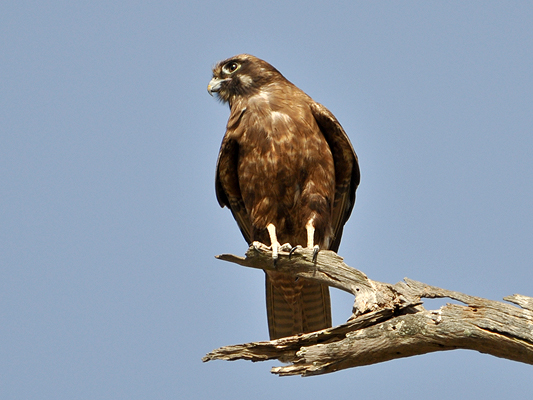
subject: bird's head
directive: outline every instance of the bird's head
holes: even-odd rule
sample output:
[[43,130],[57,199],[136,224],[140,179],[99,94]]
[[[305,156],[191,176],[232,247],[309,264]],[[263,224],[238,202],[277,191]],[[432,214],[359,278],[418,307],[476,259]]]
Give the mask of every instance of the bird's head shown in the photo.
[[235,98],[239,96],[252,95],[259,91],[262,86],[280,77],[284,79],[280,73],[272,66],[268,63],[256,57],[246,54],[242,54],[230,58],[220,62],[213,68],[213,77],[208,85],[208,91],[212,96],[215,92],[219,100],[232,104]]

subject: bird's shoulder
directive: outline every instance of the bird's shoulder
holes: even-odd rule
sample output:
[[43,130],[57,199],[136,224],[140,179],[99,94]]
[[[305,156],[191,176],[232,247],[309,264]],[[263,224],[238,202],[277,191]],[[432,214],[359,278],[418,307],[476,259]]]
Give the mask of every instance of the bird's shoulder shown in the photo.
[[259,123],[267,124],[274,123],[297,123],[302,120],[312,117],[311,109],[313,101],[309,96],[288,81],[276,81],[263,86],[256,92],[238,99],[231,107],[231,114],[228,126],[229,127],[239,122],[243,122],[249,126]]

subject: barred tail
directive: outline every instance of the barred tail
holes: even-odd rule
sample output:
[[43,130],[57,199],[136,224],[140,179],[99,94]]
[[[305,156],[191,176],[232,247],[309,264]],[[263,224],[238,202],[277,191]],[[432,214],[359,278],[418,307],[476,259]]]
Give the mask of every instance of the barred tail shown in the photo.
[[269,331],[271,339],[295,335],[301,333],[307,333],[331,327],[331,311],[329,291],[328,286],[301,278],[297,280],[292,275],[268,271],[266,275],[266,300]]

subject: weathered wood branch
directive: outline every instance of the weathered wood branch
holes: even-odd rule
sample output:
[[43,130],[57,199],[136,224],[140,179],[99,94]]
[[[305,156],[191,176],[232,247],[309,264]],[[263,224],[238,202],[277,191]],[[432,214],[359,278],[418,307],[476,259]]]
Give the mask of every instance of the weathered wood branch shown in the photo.
[[[353,294],[355,299],[351,318],[345,324],[316,332],[274,340],[222,347],[207,354],[202,361],[218,359],[229,360],[245,359],[253,361],[276,359],[291,364],[271,369],[274,374],[307,376],[333,372],[339,370],[437,351],[460,349],[469,349],[516,361],[533,364],[533,298],[520,295],[509,296],[504,299],[520,306],[489,300],[431,286],[408,279],[393,285],[370,280],[365,274],[346,265],[338,255],[330,251],[321,251],[315,264],[312,260],[312,250],[299,249],[289,258],[288,253],[281,252],[275,266],[272,261],[270,249],[257,244],[248,249],[245,258],[226,254],[216,257],[248,267],[281,271],[321,282]],[[426,310],[422,305],[422,298],[449,298],[465,304],[448,304],[437,310]]]

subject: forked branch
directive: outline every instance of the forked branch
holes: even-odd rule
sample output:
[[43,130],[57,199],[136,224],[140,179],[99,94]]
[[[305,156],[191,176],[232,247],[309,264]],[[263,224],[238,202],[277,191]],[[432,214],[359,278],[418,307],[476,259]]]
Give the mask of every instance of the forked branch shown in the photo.
[[[291,364],[271,369],[273,373],[281,375],[300,375],[305,376],[329,373],[339,370],[437,351],[460,349],[469,349],[516,361],[533,364],[533,298],[520,295],[509,296],[504,299],[518,305],[522,308],[505,303],[489,300],[431,286],[408,279],[393,285],[370,280],[365,274],[346,265],[338,255],[330,251],[320,251],[316,264],[312,262],[313,250],[299,249],[289,258],[288,253],[281,252],[275,267],[269,249],[261,245],[249,247],[245,258],[226,254],[216,257],[244,266],[261,269],[282,271],[317,281],[351,293],[356,297],[351,318],[344,324],[321,331],[268,341],[221,347],[207,354],[202,361],[218,359],[229,360],[245,359],[253,361],[276,359]],[[448,304],[437,310],[426,310],[422,305],[422,298],[448,298],[459,301],[465,305]]]

